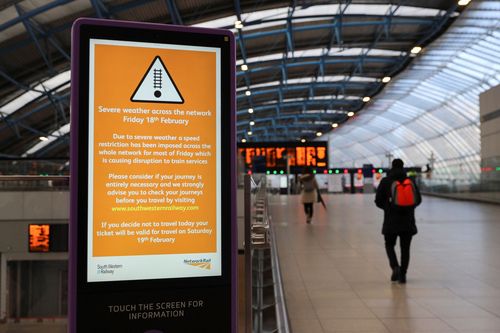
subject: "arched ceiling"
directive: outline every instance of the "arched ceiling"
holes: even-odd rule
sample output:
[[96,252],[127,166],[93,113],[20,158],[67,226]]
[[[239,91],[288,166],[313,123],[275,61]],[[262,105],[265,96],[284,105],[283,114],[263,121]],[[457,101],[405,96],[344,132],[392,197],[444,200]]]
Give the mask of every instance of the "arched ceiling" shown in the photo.
[[442,180],[479,181],[481,174],[481,152],[479,95],[490,88],[500,85],[500,59],[497,55],[500,51],[500,1],[477,0],[473,2],[467,10],[455,21],[453,25],[432,44],[402,73],[388,84],[386,89],[358,115],[335,130],[328,135],[330,151],[330,166],[360,166],[367,163],[388,166],[391,157],[403,158],[408,165],[424,165],[428,163],[435,163],[433,177],[439,176]]
[[326,133],[332,129],[332,124],[346,122],[349,112],[358,112],[365,106],[364,97],[373,98],[384,89],[383,77],[393,77],[410,64],[414,56],[410,51],[416,46],[425,47],[446,30],[463,9],[455,0],[389,0],[295,1],[149,0],[9,0],[0,5],[0,156],[12,158],[24,157],[51,158],[69,156],[69,92],[70,28],[75,19],[83,16],[225,28],[235,31],[238,48],[237,93],[237,127],[239,140],[265,141],[315,139],[317,132]]

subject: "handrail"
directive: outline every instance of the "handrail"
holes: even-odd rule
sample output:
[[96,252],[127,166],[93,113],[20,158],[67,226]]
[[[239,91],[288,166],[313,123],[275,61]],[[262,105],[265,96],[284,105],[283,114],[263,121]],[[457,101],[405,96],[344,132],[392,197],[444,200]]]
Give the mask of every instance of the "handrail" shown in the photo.
[[244,180],[244,229],[244,242],[245,264],[245,333],[252,333],[252,320],[253,316],[252,305],[252,257],[251,234],[251,207],[252,203],[251,196],[253,178],[249,175],[245,175]]
[[[268,208],[268,201],[265,176],[258,183],[253,203],[251,203],[251,198],[248,192],[245,197],[246,203],[246,242],[250,241],[250,245],[245,247],[251,254],[251,261],[256,260],[257,265],[246,266],[255,271],[254,280],[251,286],[257,290],[253,295],[257,298],[252,300],[252,309],[247,314],[247,321],[246,332],[261,333],[266,332],[264,325],[264,316],[267,309],[274,307],[275,324],[270,332],[291,333],[285,300],[276,243],[273,230],[270,224],[271,220]],[[269,305],[269,299],[265,299],[264,295],[266,292],[267,288],[272,286],[272,292],[267,295],[272,295],[273,301]],[[245,188],[247,192],[251,187],[251,178],[249,176],[245,178]],[[265,280],[266,271],[272,273],[272,285]],[[250,293],[247,288],[247,295]],[[270,255],[266,254],[270,251]]]
[[49,175],[45,176],[37,175],[0,175],[0,191],[67,191],[69,188],[69,176],[65,175]]
[[292,332],[289,321],[286,305],[283,287],[280,264],[278,254],[274,231],[272,227],[270,230],[271,256],[273,275],[274,284],[275,288],[275,298],[277,318],[277,326],[278,332],[286,333],[290,333]]

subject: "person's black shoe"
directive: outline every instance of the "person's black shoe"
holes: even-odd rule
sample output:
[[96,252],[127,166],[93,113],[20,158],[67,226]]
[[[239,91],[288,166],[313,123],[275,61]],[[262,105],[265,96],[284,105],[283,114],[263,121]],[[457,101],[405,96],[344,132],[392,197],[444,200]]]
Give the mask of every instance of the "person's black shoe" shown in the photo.
[[402,284],[406,284],[406,273],[401,273],[399,279],[399,283]]
[[393,271],[392,275],[391,276],[391,280],[392,282],[396,282],[396,281],[400,280],[400,267],[398,266],[396,267],[394,267],[392,271]]

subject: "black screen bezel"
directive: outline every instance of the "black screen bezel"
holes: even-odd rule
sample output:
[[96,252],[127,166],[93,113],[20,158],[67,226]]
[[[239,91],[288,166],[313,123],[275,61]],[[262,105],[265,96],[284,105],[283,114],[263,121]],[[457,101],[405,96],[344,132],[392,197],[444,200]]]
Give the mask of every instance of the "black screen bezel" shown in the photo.
[[[115,291],[164,289],[168,288],[201,287],[227,285],[231,285],[231,238],[233,226],[231,222],[231,177],[223,177],[231,173],[230,164],[231,135],[230,131],[231,93],[230,41],[227,36],[214,34],[188,32],[178,33],[169,31],[127,27],[97,26],[84,24],[80,28],[79,51],[79,69],[78,130],[79,134],[78,159],[78,188],[77,197],[79,210],[77,227],[78,239],[77,262],[77,287],[80,292],[86,292]],[[214,47],[221,49],[221,64],[220,68],[221,86],[221,129],[221,157],[220,162],[221,196],[220,200],[221,218],[221,275],[214,277],[198,277],[134,280],[105,282],[87,282],[87,205],[88,181],[89,99],[89,65],[90,39],[99,39],[166,44]]]

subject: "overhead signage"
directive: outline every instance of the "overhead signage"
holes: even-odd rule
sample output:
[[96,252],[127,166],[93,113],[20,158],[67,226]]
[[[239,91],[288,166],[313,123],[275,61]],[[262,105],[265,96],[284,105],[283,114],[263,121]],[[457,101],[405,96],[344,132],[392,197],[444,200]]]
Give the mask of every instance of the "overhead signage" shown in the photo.
[[305,167],[322,169],[327,168],[328,164],[327,146],[327,142],[313,142],[307,143],[285,142],[269,142],[263,143],[255,142],[247,143],[238,143],[238,155],[244,162],[246,169],[256,172],[265,172],[268,170],[286,170],[287,166],[287,159],[292,173],[302,172]]
[[72,265],[76,294],[71,327],[75,332],[96,331],[97,324],[87,320],[92,318],[114,331],[144,332],[153,329],[163,333],[202,331],[202,321],[215,316],[221,320],[215,325],[218,332],[230,332],[236,327],[232,306],[234,302],[234,214],[232,164],[234,138],[234,54],[232,34],[228,31],[172,27],[163,25],[85,19],[77,21],[73,31],[73,83],[72,134],[72,177],[77,167],[78,176],[72,185]]

